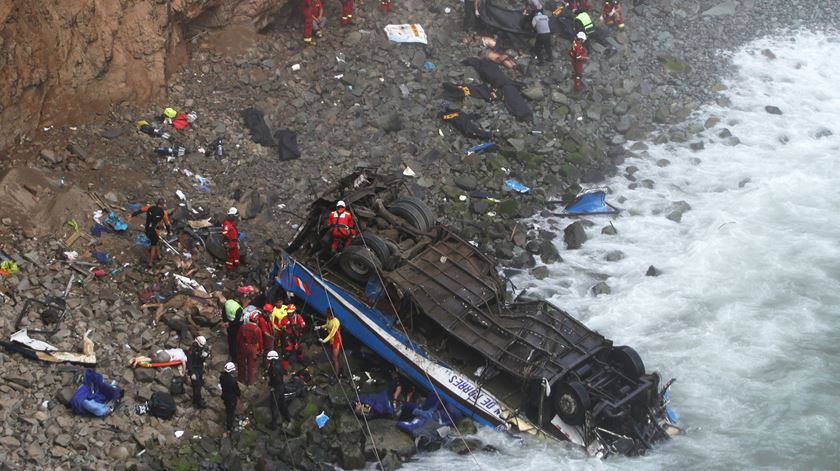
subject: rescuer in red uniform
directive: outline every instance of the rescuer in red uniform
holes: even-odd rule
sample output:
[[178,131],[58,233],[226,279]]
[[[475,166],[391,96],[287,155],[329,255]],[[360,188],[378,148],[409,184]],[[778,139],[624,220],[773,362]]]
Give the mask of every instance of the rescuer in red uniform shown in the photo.
[[257,359],[260,351],[262,350],[262,342],[263,334],[258,324],[259,312],[253,312],[250,317],[249,322],[244,323],[239,329],[237,336],[238,368],[238,379],[248,385],[253,385],[256,380]]
[[238,233],[236,222],[238,210],[233,207],[228,210],[227,216],[223,222],[222,227],[222,235],[227,247],[226,270],[230,272],[240,265],[240,257]]
[[353,24],[354,0],[341,0],[341,6],[342,4],[341,13],[341,25],[345,26]]
[[571,47],[568,52],[572,62],[574,81],[574,92],[582,92],[584,88],[582,79],[584,64],[588,57],[584,44],[586,38],[586,34],[582,32],[578,32]]
[[604,0],[602,15],[602,19],[606,25],[617,25],[619,29],[623,29],[625,25],[624,24],[623,16],[619,0]]
[[282,366],[285,371],[289,371],[289,359],[295,352],[297,361],[303,364],[304,360],[301,344],[301,338],[305,327],[305,323],[302,317],[294,310],[290,306],[287,316],[282,319],[280,326],[281,330],[280,334],[282,339]]
[[315,30],[315,34],[318,38],[322,36],[320,25],[324,16],[324,10],[321,0],[301,0],[301,10],[304,21],[304,43],[308,45],[313,44],[312,35],[313,37],[313,29]]
[[330,213],[327,223],[330,230],[330,235],[332,239],[330,249],[334,253],[349,245],[353,238],[357,233],[355,221],[351,213],[346,208],[344,201],[337,201],[336,210]]

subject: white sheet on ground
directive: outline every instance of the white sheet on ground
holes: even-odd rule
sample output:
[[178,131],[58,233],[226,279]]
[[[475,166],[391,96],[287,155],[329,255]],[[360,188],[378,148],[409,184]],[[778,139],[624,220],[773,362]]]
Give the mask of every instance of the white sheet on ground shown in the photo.
[[389,40],[399,43],[418,43],[427,44],[427,36],[422,26],[418,24],[403,24],[399,25],[387,25],[384,29]]

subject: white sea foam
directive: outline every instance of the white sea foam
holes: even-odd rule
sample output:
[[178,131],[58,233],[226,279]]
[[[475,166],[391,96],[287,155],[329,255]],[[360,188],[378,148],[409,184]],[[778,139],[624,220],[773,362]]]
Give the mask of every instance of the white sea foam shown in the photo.
[[[702,122],[711,115],[722,121],[704,134],[705,149],[696,153],[681,145],[651,146],[646,155],[625,162],[638,168],[635,178],[655,181],[653,189],[628,189],[629,181],[620,176],[606,183],[613,191],[609,199],[625,210],[613,222],[619,235],[600,235],[608,217],[590,217],[597,224],[586,231],[589,239],[579,251],[564,250],[561,234],[556,240],[565,262],[550,266],[551,277],[541,281],[522,274],[514,282],[553,301],[611,339],[637,348],[649,368],[679,379],[672,389],[672,400],[689,432],[641,458],[588,459],[572,448],[533,441],[518,442],[486,430],[480,436],[501,451],[474,454],[483,469],[664,469],[669,466],[681,469],[837,469],[839,461],[840,331],[840,84],[835,72],[840,60],[840,40],[811,33],[758,40],[733,54],[739,76],[728,83],[729,107],[707,106],[693,118]],[[474,458],[444,451],[420,456],[408,469],[476,468]],[[691,205],[679,224],[665,218],[677,200]],[[605,276],[612,294],[593,297],[589,289]],[[729,147],[717,136],[726,127],[742,144]],[[625,257],[617,262],[604,261],[607,252],[621,250]],[[649,264],[664,272],[658,277],[645,277]],[[765,105],[779,106],[783,115],[768,114]],[[770,48],[777,58],[773,60],[759,52]],[[569,222],[556,220],[553,227],[561,229]],[[657,166],[659,159],[667,159],[671,165]],[[548,227],[552,223],[540,219],[533,222]],[[818,138],[824,128],[833,134]]]

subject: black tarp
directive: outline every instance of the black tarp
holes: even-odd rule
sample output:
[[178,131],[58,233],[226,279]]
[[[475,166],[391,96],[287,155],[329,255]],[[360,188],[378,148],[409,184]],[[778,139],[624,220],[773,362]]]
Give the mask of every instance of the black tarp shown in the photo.
[[263,146],[272,147],[276,145],[272,136],[269,128],[265,121],[263,112],[260,110],[254,107],[245,109],[241,113],[245,127],[249,129],[252,141]]
[[[509,9],[495,5],[491,0],[483,0],[479,9],[480,16],[476,19],[482,24],[490,29],[510,33],[516,35],[534,37],[535,33],[530,23],[523,20],[522,10]],[[569,40],[573,39],[575,34],[573,14],[569,11],[565,10],[558,15],[553,14],[554,5],[547,1],[544,11],[549,16],[551,32]]]
[[297,141],[297,136],[295,132],[288,129],[280,129],[275,134],[275,138],[279,145],[279,160],[282,161],[294,160],[300,158],[300,152]]
[[477,58],[467,58],[462,63],[473,67],[483,81],[488,82],[491,86],[497,90],[497,94],[501,96],[509,112],[519,121],[531,121],[533,118],[533,113],[527,102],[522,95],[516,83],[512,81],[498,65],[490,60]]

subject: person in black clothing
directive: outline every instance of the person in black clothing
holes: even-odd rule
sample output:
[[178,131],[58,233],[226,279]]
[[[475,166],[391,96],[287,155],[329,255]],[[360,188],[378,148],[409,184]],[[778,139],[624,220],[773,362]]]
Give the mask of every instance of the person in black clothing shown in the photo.
[[187,353],[187,370],[190,377],[193,393],[193,406],[198,409],[204,409],[206,405],[201,396],[201,392],[203,384],[204,361],[210,357],[210,353],[205,336],[197,336]]
[[226,431],[223,436],[227,436],[232,432],[237,403],[241,394],[239,386],[234,374],[236,371],[236,365],[232,362],[227,362],[224,367],[224,371],[220,377],[220,383],[222,390],[222,398],[225,406],[226,418]]
[[165,209],[166,205],[165,200],[161,198],[157,200],[156,205],[146,205],[131,214],[131,218],[145,212],[147,215],[144,227],[144,231],[151,244],[149,254],[148,265],[151,267],[155,259],[161,259],[158,243],[160,238],[160,223],[163,222],[167,231],[167,235],[171,235],[171,227],[168,214]]
[[270,391],[269,397],[272,420],[270,426],[272,430],[276,428],[277,424],[278,412],[282,415],[285,421],[291,421],[291,417],[285,402],[285,390],[284,371],[277,352],[273,350],[267,354],[268,364],[268,380]]

